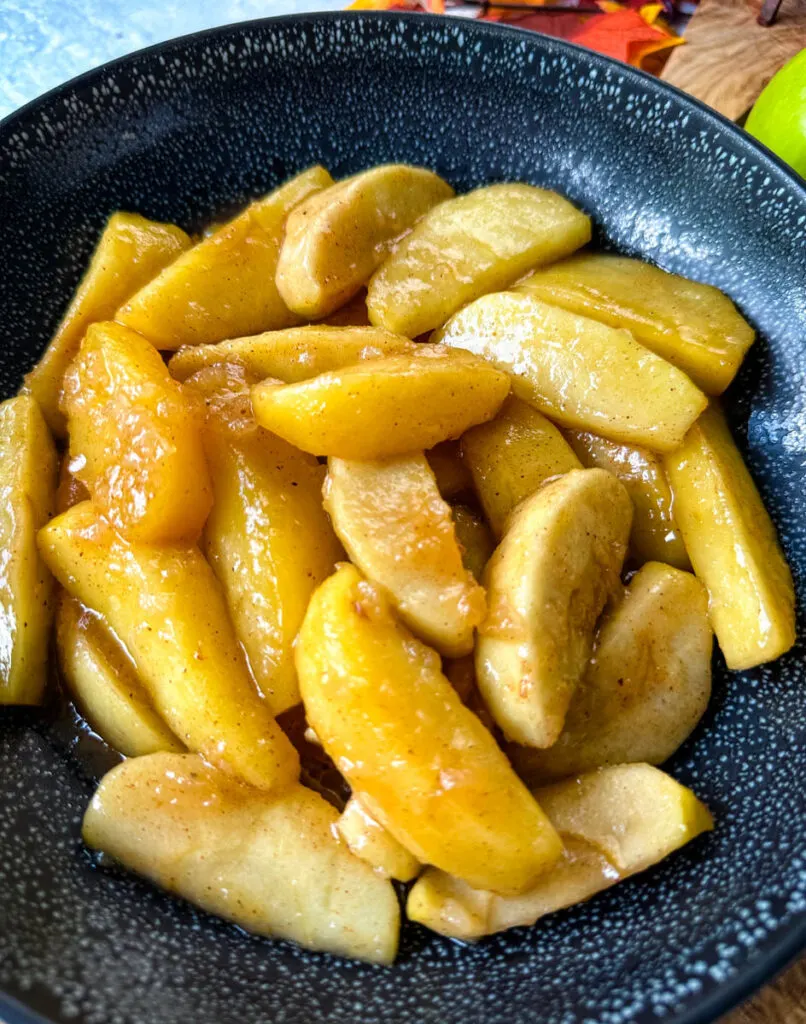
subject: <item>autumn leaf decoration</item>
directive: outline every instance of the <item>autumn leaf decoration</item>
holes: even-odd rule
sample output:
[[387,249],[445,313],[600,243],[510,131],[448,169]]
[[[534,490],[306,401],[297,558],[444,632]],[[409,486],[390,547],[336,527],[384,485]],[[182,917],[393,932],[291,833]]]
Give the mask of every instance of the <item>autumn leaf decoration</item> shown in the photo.
[[[611,0],[597,0],[594,8],[575,3],[559,7],[549,0],[507,0],[506,7],[497,7],[494,3],[480,5],[479,19],[506,23],[561,38],[651,72],[659,73],[671,48],[684,42],[669,26],[664,17],[664,4],[629,0],[626,4]],[[452,6],[447,0],[407,0],[356,0],[350,5],[350,9],[414,11],[441,14]]]
[[599,0],[597,5],[603,13],[591,16],[571,38],[573,42],[637,67],[646,68],[647,58],[685,42],[682,38],[672,33],[662,18],[663,5],[655,3],[634,7],[625,6],[611,0]]
[[369,10],[402,11],[442,14],[446,12],[445,0],[403,0],[355,0],[346,9],[359,10]]

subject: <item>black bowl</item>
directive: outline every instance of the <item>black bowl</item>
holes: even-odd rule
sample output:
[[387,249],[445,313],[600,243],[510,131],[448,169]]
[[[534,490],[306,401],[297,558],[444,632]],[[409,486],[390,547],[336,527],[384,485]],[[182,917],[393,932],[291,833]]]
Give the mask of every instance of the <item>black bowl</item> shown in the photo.
[[[739,130],[683,95],[636,71],[569,45],[515,30],[419,16],[337,15],[275,20],[216,30],[150,49],[85,75],[16,113],[0,126],[0,294],[3,390],[9,396],[42,350],[83,269],[106,216],[120,207],[193,228],[318,160],[339,176],[389,159],[431,165],[461,189],[498,180],[522,180],[559,189],[594,216],[600,242],[725,289],[761,334],[727,399],[729,413],[786,548],[802,600],[806,555],[803,509],[805,481],[806,193],[801,182]],[[96,871],[79,842],[79,822],[94,781],[80,750],[65,742],[48,713],[5,711],[0,718],[0,983],[9,995],[0,1012],[8,1024],[41,1019],[92,1024],[255,1024],[425,1022],[444,1024],[620,1024],[709,1021],[747,995],[806,945],[805,691],[801,647],[769,668],[729,675],[717,661],[715,696],[707,717],[670,767],[715,810],[718,830],[654,869],[575,909],[468,948],[408,926],[398,963],[390,970],[351,963],[252,938],[130,877]]]

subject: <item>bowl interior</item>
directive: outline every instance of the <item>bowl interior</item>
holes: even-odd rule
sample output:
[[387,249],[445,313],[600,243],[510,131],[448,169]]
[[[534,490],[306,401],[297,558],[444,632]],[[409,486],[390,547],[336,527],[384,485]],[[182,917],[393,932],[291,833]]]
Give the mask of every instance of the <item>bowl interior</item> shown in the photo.
[[[804,542],[806,319],[806,195],[796,180],[738,130],[656,81],[612,62],[534,34],[417,16],[339,15],[271,21],[215,31],[147,51],[82,77],[0,125],[0,193],[3,197],[0,274],[0,389],[10,396],[44,346],[83,270],[106,216],[119,207],[194,229],[306,166],[322,161],[336,177],[388,160],[432,166],[459,188],[517,179],[558,189],[594,216],[599,242],[725,289],[761,334],[725,402],[792,565],[802,606],[806,552]],[[12,997],[56,1021],[119,1024],[211,1024],[222,1021],[327,1022],[553,1022],[565,1024],[711,1020],[802,947],[806,938],[806,800],[797,782],[806,772],[802,647],[774,665],[730,675],[717,657],[714,700],[705,720],[671,764],[671,771],[706,800],[716,814],[718,830],[654,869],[579,907],[468,948],[409,925],[394,969],[348,963],[249,937],[127,876],[95,871],[79,842],[79,821],[92,788],[92,763],[50,715],[9,709],[0,715],[0,983]],[[24,1012],[10,1004],[1,1013],[13,1024]]]

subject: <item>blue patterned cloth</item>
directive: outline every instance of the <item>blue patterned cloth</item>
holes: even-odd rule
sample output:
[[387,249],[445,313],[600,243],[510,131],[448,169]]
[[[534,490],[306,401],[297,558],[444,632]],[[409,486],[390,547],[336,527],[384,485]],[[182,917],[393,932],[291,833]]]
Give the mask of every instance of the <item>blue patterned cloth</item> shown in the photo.
[[344,8],[345,0],[149,0],[0,0],[0,119],[42,93],[79,74],[114,58],[155,43],[210,27],[267,16]]

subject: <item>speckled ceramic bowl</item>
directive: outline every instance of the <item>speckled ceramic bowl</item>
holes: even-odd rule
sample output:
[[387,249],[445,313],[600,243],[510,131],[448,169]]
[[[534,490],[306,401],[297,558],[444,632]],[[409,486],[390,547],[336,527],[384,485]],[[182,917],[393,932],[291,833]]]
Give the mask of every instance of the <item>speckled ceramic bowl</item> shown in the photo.
[[[3,393],[12,394],[48,339],[109,212],[122,207],[193,228],[317,160],[339,176],[390,159],[433,166],[460,188],[513,178],[560,189],[594,216],[602,242],[720,287],[734,298],[762,335],[727,398],[729,412],[783,540],[803,602],[805,565],[804,492],[806,485],[806,194],[801,183],[743,133],[682,95],[624,66],[534,34],[424,17],[337,15],[270,21],[210,32],[161,46],[90,73],[27,107],[0,126],[0,325]],[[131,877],[96,871],[79,842],[79,821],[93,786],[91,766],[44,713],[6,711],[0,714],[0,986],[0,1016],[10,1024],[41,1019],[92,1024],[532,1024],[628,1024],[709,1022],[749,993],[806,945],[806,698],[801,647],[771,667],[729,676],[717,660],[715,696],[707,718],[669,767],[707,801],[716,814],[718,830],[657,867],[580,907],[468,948],[407,926],[399,960],[391,970],[359,965],[248,937]]]

